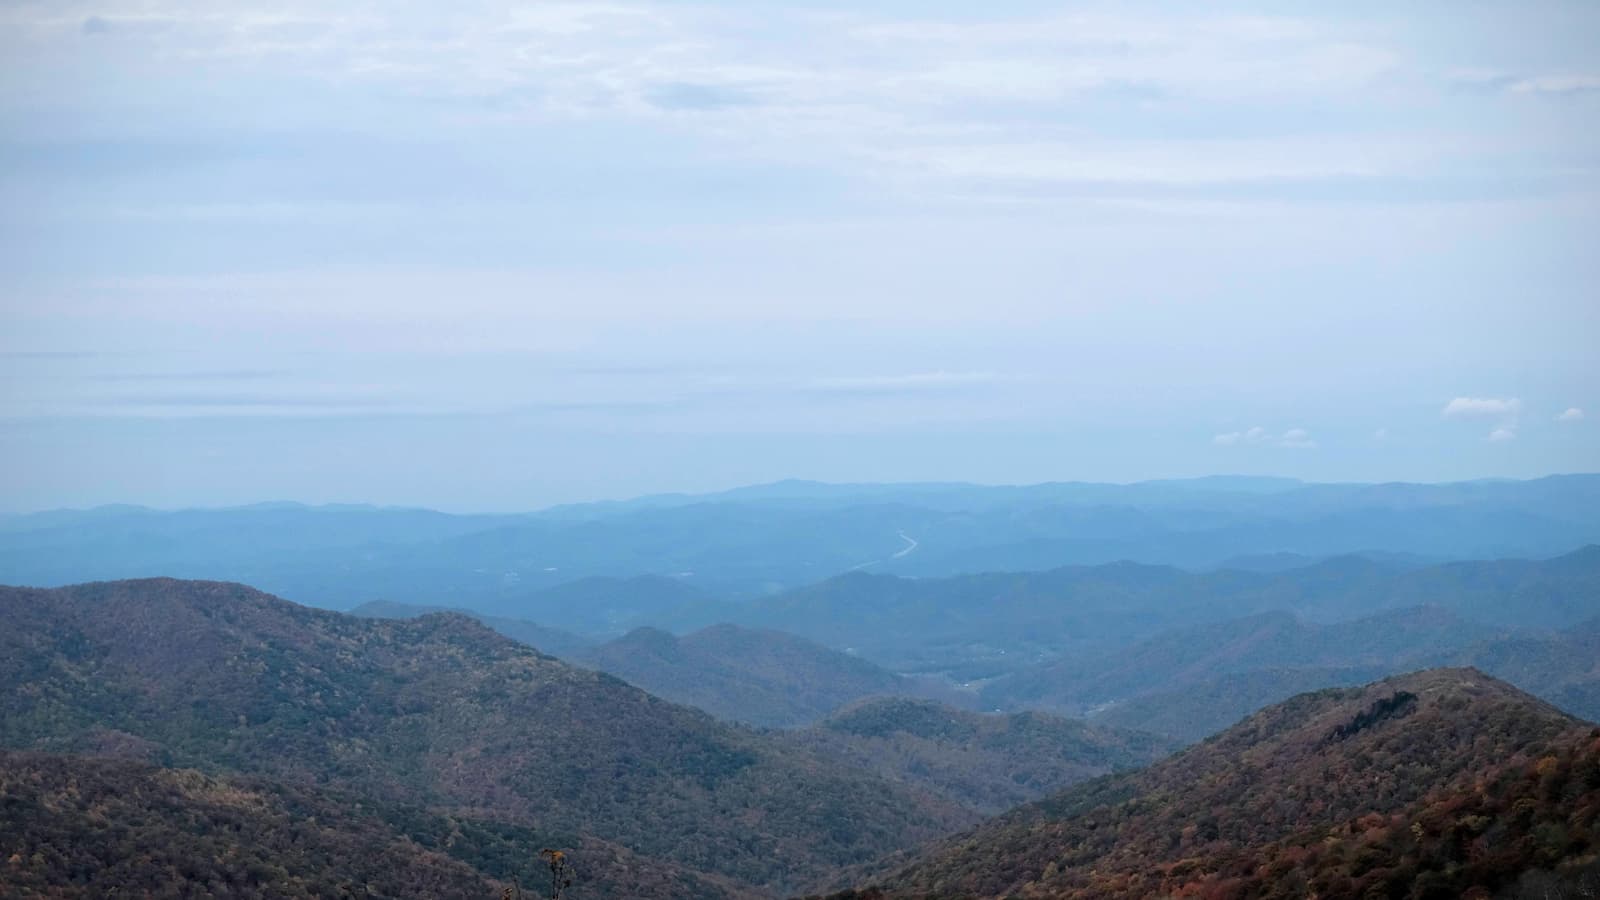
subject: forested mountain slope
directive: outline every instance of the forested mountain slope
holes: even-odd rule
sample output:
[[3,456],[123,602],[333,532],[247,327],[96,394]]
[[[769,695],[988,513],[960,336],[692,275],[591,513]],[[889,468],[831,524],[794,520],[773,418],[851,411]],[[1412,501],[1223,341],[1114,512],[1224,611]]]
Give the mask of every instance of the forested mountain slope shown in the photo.
[[385,601],[372,601],[349,610],[351,615],[368,618],[411,619],[435,613],[447,612],[465,615],[478,621],[499,633],[547,654],[564,659],[569,659],[595,645],[596,641],[582,635],[524,620],[485,615],[474,611],[438,606],[426,606],[403,604]]
[[[1175,682],[1172,686],[1123,699],[1098,710],[1092,718],[1097,724],[1145,730],[1187,742],[1197,741],[1230,725],[1255,710],[1301,692],[1330,687],[1360,684],[1408,669],[1434,665],[1472,666],[1533,694],[1571,714],[1590,721],[1600,721],[1600,627],[1592,621],[1563,631],[1512,634],[1450,648],[1437,648],[1381,664],[1302,666],[1276,665]],[[1346,664],[1361,660],[1358,652],[1345,658]]]
[[135,761],[66,755],[0,752],[0,884],[6,897],[63,897],[168,896],[180,885],[189,895],[258,898],[396,897],[435,900],[488,900],[511,884],[540,885],[548,876],[537,853],[543,847],[567,847],[582,864],[571,900],[603,900],[618,897],[748,900],[756,895],[725,880],[690,873],[669,862],[641,858],[620,847],[596,840],[410,807],[374,803],[370,798],[253,778],[209,776],[193,770],[163,769]]
[[1077,712],[1159,691],[1172,691],[1217,678],[1267,669],[1316,668],[1382,670],[1385,674],[1426,667],[1425,661],[1506,634],[1502,630],[1468,621],[1442,607],[1428,606],[1387,612],[1350,621],[1319,625],[1280,611],[1173,630],[1116,650],[1065,658],[1017,672],[984,687],[983,696],[986,706],[1033,706]]
[[1093,777],[1144,766],[1176,749],[1174,742],[1145,733],[1095,725],[1042,713],[982,714],[959,710],[931,701],[902,698],[878,698],[852,705],[813,727],[791,733],[790,740],[886,778],[936,792],[974,810],[991,815]]
[[824,758],[658,699],[607,675],[575,668],[495,634],[463,616],[436,615],[408,621],[361,619],[301,607],[238,585],[157,579],[50,590],[0,589],[0,743],[8,748],[76,752],[118,748],[162,765],[247,773],[352,791],[383,802],[442,808],[472,818],[591,836],[682,867],[771,888],[799,885],[841,865],[860,862],[974,821],[969,811],[863,773],[842,770]]
[[1600,619],[1594,619],[1571,628],[1549,634],[1515,635],[1483,642],[1444,656],[1444,660],[1452,664],[1474,666],[1519,686],[1586,720],[1600,721]]
[[783,632],[718,625],[680,637],[652,628],[640,628],[621,638],[577,654],[575,661],[611,673],[657,696],[703,709],[723,719],[761,726],[790,727],[808,724],[854,701],[873,696],[937,696],[952,701],[972,699],[930,683],[898,676],[867,661]]
[[[1600,547],[1587,547],[1554,559],[1475,561],[1408,569],[1355,556],[1326,560],[1305,568],[1269,573],[1226,570],[1198,573],[1167,567],[1124,563],[1033,572],[996,572],[941,578],[914,579],[856,572],[744,605],[733,612],[737,623],[787,631],[838,648],[850,648],[897,671],[937,671],[961,681],[988,679],[1058,660],[1091,659],[1178,629],[1210,626],[1265,613],[1290,614],[1308,623],[1334,624],[1424,606],[1488,629],[1570,627],[1600,615]],[[1450,626],[1467,642],[1493,633],[1465,635],[1466,623]],[[1339,638],[1336,631],[1307,637]],[[1435,627],[1421,620],[1413,628]]]
[[1581,864],[1600,849],[1600,732],[1515,689],[1470,669],[1437,669],[1381,681],[1367,686],[1305,694],[1261,711],[1229,730],[1145,770],[1094,781],[1009,813],[961,837],[939,843],[879,880],[877,890],[844,896],[935,897],[1365,896],[1369,890],[1400,897],[1462,896],[1474,888],[1497,890],[1536,870]]

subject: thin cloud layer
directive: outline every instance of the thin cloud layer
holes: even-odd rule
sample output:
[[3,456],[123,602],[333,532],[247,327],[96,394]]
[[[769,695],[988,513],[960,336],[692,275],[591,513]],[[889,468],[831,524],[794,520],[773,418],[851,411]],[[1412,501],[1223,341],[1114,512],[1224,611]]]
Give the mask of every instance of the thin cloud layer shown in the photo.
[[1486,418],[1499,420],[1498,424],[1488,433],[1487,440],[1492,443],[1504,443],[1517,439],[1520,421],[1519,417],[1523,407],[1522,401],[1518,398],[1456,397],[1447,403],[1440,415],[1450,419],[1481,419]]
[[[1183,110],[1214,110],[1221,121],[1258,109],[1267,120],[1288,104],[1312,104],[1338,112],[1404,85],[1412,91],[1461,79],[1432,72],[1402,34],[1331,16],[1242,15],[1177,7],[1139,11],[941,17],[854,8],[850,11],[649,3],[465,3],[447,13],[386,5],[239,2],[221,5],[99,0],[14,6],[0,21],[0,39],[26,59],[50,52],[124,58],[146,77],[164,79],[189,73],[227,79],[280,68],[337,91],[359,90],[437,100],[433,109],[417,104],[423,121],[511,126],[631,122],[712,142],[727,152],[798,164],[822,164],[876,180],[974,183],[1007,193],[1014,181],[1174,188],[1380,178],[1424,179],[1504,153],[1498,137],[1425,134],[1407,128],[1334,134],[1323,129],[1242,127],[1232,135],[1190,120]],[[1515,94],[1564,94],[1593,89],[1594,76],[1565,74],[1515,78],[1506,89]],[[1175,128],[1152,133],[1146,118],[1171,118]]]
[[1516,398],[1492,398],[1458,397],[1448,402],[1442,411],[1443,416],[1451,418],[1480,417],[1504,417],[1517,415],[1521,409],[1521,401]]
[[[1527,7],[1145,2],[1121,5],[653,2],[314,3],[309,0],[22,0],[0,6],[0,273],[0,466],[29,476],[13,505],[116,501],[126,485],[246,485],[278,472],[281,496],[316,496],[369,484],[360,500],[424,502],[468,494],[517,508],[623,490],[643,492],[797,476],[844,479],[1124,480],[1255,467],[1304,478],[1428,480],[1592,469],[1600,436],[1555,415],[1595,384],[1592,234],[1600,230],[1600,48],[1600,5],[1562,0]],[[172,504],[209,501],[201,487]]]
[[823,392],[853,393],[858,392],[912,392],[940,390],[970,386],[992,384],[1005,380],[1002,376],[989,372],[955,372],[937,371],[901,374],[866,376],[823,377],[810,380],[807,385],[810,389]]
[[1237,431],[1218,434],[1213,437],[1213,443],[1218,446],[1229,447],[1244,445],[1259,445],[1290,449],[1315,449],[1318,445],[1307,430],[1302,428],[1292,428],[1280,433],[1275,433],[1259,426],[1243,431]]

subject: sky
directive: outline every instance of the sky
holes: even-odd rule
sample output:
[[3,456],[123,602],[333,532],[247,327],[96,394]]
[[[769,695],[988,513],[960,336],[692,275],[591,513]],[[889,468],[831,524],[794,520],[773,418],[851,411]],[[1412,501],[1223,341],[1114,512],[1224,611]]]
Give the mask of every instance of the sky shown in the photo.
[[170,507],[287,499],[499,510],[798,477],[837,481],[1118,481],[1237,472],[1332,480],[1451,480],[1600,470],[1600,3],[1414,3],[482,2],[0,1],[0,511],[130,502]]

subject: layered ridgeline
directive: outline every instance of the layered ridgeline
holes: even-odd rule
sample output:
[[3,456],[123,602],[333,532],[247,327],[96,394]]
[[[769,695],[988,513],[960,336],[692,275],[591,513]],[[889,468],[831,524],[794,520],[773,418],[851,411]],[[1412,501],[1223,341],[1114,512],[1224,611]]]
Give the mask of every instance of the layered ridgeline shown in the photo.
[[[1099,724],[1150,731],[1187,742],[1198,740],[1237,721],[1252,711],[1298,693],[1325,687],[1357,685],[1401,671],[1440,665],[1473,666],[1552,703],[1567,712],[1590,721],[1600,721],[1600,621],[1591,621],[1567,630],[1511,634],[1452,646],[1442,641],[1401,649],[1386,659],[1371,652],[1386,642],[1331,645],[1300,663],[1266,662],[1247,653],[1223,665],[1179,669],[1157,689],[1126,694],[1115,701],[1102,701],[1092,718]],[[1326,633],[1354,633],[1392,621],[1396,617],[1382,616],[1349,625],[1361,628],[1312,629]],[[1442,620],[1434,639],[1454,632],[1456,637],[1465,637]],[[1053,681],[1054,689],[1077,691],[1068,680]],[[1144,648],[1135,648],[1131,654],[1149,658]]]
[[937,844],[877,879],[875,887],[836,896],[903,898],[953,897],[1102,898],[1169,896],[1288,897],[1488,897],[1498,890],[1589,876],[1600,848],[1600,731],[1473,669],[1438,669],[1392,678],[1363,687],[1307,693],[1259,712],[1223,733],[1143,771],[1100,779],[1013,811],[958,837]]
[[1399,667],[1501,635],[1501,630],[1471,622],[1441,607],[1419,607],[1325,625],[1306,621],[1288,612],[1271,612],[1223,622],[1174,630],[1114,651],[1067,658],[1019,671],[986,687],[983,698],[991,705],[1039,705],[1048,708],[1087,708],[1160,689],[1174,689],[1229,674],[1272,668]]
[[1275,612],[1175,630],[1114,650],[1067,658],[1025,668],[987,684],[982,692],[986,705],[1086,712],[1097,722],[1145,729],[1187,741],[1196,741],[1234,723],[1255,710],[1301,692],[1325,687],[1363,684],[1384,676],[1439,665],[1463,649],[1504,635],[1506,630],[1476,624],[1440,607],[1420,607],[1324,625],[1306,621],[1288,612]]
[[[937,672],[960,681],[990,680],[1055,660],[1109,654],[1176,629],[1206,626],[1268,613],[1288,613],[1308,623],[1337,623],[1425,606],[1489,628],[1568,628],[1600,615],[1600,546],[1590,546],[1553,559],[1472,561],[1414,568],[1357,556],[1342,557],[1283,572],[1199,571],[1124,563],[1033,572],[996,572],[932,579],[854,573],[744,605],[732,613],[737,623],[782,630],[859,654],[901,672]],[[1337,631],[1319,637],[1337,640]],[[1423,620],[1417,630],[1435,626]]]
[[634,628],[652,624],[716,620],[725,608],[724,601],[695,585],[691,573],[675,577],[647,574],[629,577],[589,576],[529,591],[513,591],[500,598],[481,598],[473,604],[474,608],[491,613],[558,625],[562,628],[600,636],[619,635]]
[[1484,642],[1441,656],[1449,664],[1474,666],[1515,684],[1587,720],[1600,722],[1600,618],[1594,618],[1568,629],[1546,634],[1518,634]]
[[782,632],[717,625],[678,638],[654,627],[637,629],[624,637],[579,653],[574,660],[619,677],[655,695],[706,710],[721,718],[760,726],[789,727],[809,724],[851,703],[873,696],[913,696],[965,703],[971,698],[934,682],[898,676],[866,660]]
[[351,615],[366,618],[395,619],[413,619],[437,613],[455,613],[475,619],[498,633],[550,655],[569,660],[597,643],[592,639],[566,630],[544,626],[532,621],[483,614],[475,611],[450,607],[403,604],[386,601],[372,601],[349,610]]
[[[454,516],[420,510],[277,505],[169,512],[124,507],[0,517],[0,582],[41,585],[157,575],[238,579],[308,602],[344,608],[371,599],[430,604],[439,601],[584,632],[589,626],[543,619],[538,590],[593,577],[651,576],[694,586],[710,597],[756,597],[855,570],[926,577],[990,571],[1027,571],[1128,560],[1196,569],[1277,567],[1356,552],[1406,564],[1450,559],[1553,556],[1600,540],[1600,476],[1574,475],[1533,480],[1437,484],[1311,484],[1279,479],[1215,478],[1122,485],[1065,483],[1000,488],[957,484],[837,485],[791,482],[706,495],[660,497],[501,516]],[[605,629],[612,636],[638,625],[668,623],[630,620]]]
[[379,618],[413,618],[436,612],[461,612],[508,637],[571,662],[610,673],[656,696],[704,710],[721,719],[764,727],[792,727],[810,724],[849,704],[873,696],[912,696],[969,706],[976,698],[933,680],[901,677],[861,658],[786,633],[724,624],[708,627],[680,637],[654,627],[637,628],[618,638],[598,644],[588,638],[526,621],[438,607],[415,606],[377,601],[353,609],[352,615]]
[[[512,826],[571,836],[589,888],[573,897],[615,896],[593,887],[641,881],[614,868],[617,854],[588,852],[592,846],[619,846],[659,873],[682,872],[654,893],[630,890],[628,896],[723,896],[734,882],[752,889],[787,889],[975,821],[974,813],[927,793],[844,767],[814,752],[716,721],[701,712],[659,700],[610,676],[569,666],[496,634],[463,616],[437,615],[409,621],[361,619],[304,608],[234,584],[147,580],[50,590],[4,589],[0,596],[0,743],[8,748],[59,753],[114,753],[160,766],[240,773],[356,794],[381,807],[440,810],[485,828]],[[477,852],[464,840],[443,842],[438,851],[459,858]],[[26,865],[56,865],[48,851],[21,854]],[[176,776],[136,772],[115,776],[158,781]],[[507,878],[511,872],[489,867],[484,875]]]
[[454,612],[469,615],[505,635],[562,658],[568,658],[626,632],[654,624],[711,621],[736,608],[681,580],[657,576],[616,577],[592,576],[544,588],[516,592],[507,598],[475,597],[472,608],[373,600],[348,610],[353,615],[376,618],[414,618],[436,612]]
[[786,736],[796,745],[811,748],[853,767],[894,781],[934,791],[973,810],[990,815],[1099,775],[1142,767],[1170,753],[1177,744],[1161,737],[1034,712],[990,716],[959,710],[931,701],[903,698],[877,698],[852,705],[811,728],[791,732]]
[[[1306,690],[1364,683],[1389,674],[1445,665],[1472,665],[1587,719],[1600,721],[1600,620],[1591,620],[1563,630],[1518,630],[1477,624],[1439,606],[1392,611],[1347,622],[1315,624],[1281,611],[1177,630],[1116,650],[1027,667],[986,685],[981,693],[987,706],[1026,707],[1089,712],[1096,722],[1156,732],[1187,741],[1197,740],[1228,726],[1253,710]],[[1578,616],[1600,601],[1599,595],[1572,610]],[[1518,602],[1510,591],[1506,602]]]
[[[909,579],[857,574],[725,610],[734,619],[803,632],[813,642],[773,633],[771,627],[714,627],[679,639],[646,629],[591,650],[582,638],[514,620],[480,616],[488,625],[547,650],[555,647],[657,694],[707,709],[725,718],[767,725],[799,725],[871,694],[926,695],[928,677],[898,678],[868,665],[866,658],[968,684],[963,693],[934,694],[955,705],[1008,710],[1033,709],[1092,716],[1096,722],[1193,741],[1226,727],[1256,709],[1305,690],[1367,682],[1386,675],[1441,665],[1474,665],[1585,718],[1600,716],[1600,547],[1552,559],[1484,561],[1415,568],[1351,556],[1287,571],[1194,573],[1131,564],[932,579]],[[647,619],[658,587],[645,583],[638,599],[610,592],[611,602]],[[415,615],[419,610],[369,603],[362,611]],[[624,584],[574,586],[574,590],[623,591]]]

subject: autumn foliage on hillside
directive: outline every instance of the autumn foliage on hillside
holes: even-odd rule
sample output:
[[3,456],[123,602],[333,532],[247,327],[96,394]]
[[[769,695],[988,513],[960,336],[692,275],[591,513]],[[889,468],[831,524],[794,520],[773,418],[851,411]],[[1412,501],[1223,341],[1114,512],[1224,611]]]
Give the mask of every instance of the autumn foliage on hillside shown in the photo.
[[1600,847],[1595,818],[1600,805],[1600,743],[1590,727],[1471,669],[1421,672],[1358,688],[1303,695],[1261,712],[1219,736],[1141,772],[1101,779],[1012,813],[938,847],[878,881],[883,896],[894,898],[978,897],[1067,898],[1203,897],[1212,900],[1305,897],[1457,897],[1472,889],[1498,890],[1545,870],[1580,868]]
[[495,885],[470,865],[405,838],[368,810],[321,800],[310,793],[212,778],[193,771],[157,769],[136,763],[34,754],[0,754],[0,895],[50,897],[155,896],[182,884],[188,896],[302,898],[425,893],[443,900],[486,898],[499,893]]
[[1182,861],[1164,868],[1165,889],[1171,896],[1225,900],[1271,898],[1394,896],[1428,900],[1489,897],[1506,888],[1523,887],[1529,896],[1542,895],[1539,886],[1593,876],[1600,847],[1600,730],[1570,742],[1549,747],[1542,755],[1473,778],[1471,785],[1451,785],[1391,814],[1369,813],[1327,829],[1313,829],[1260,848]]
[[490,900],[521,884],[523,897],[534,898],[551,873],[538,848],[552,843],[569,848],[585,865],[567,900],[668,897],[680,900],[748,900],[758,893],[595,839],[490,821],[308,786],[158,767],[132,761],[52,754],[0,752],[0,898],[206,897],[265,898],[416,897],[432,900]]
[[861,863],[976,822],[971,811],[857,771],[843,770],[817,754],[658,699],[610,676],[573,667],[514,642],[461,615],[435,615],[407,621],[360,619],[298,606],[239,585],[154,579],[47,590],[0,588],[0,739],[0,747],[61,753],[121,753],[164,767],[233,773],[345,791],[388,803],[460,812],[475,819],[583,837],[574,859],[590,888],[611,861],[591,855],[590,846],[625,847],[659,870],[685,872],[685,880],[648,896],[715,896],[724,881],[751,887],[804,885],[844,863]]
[[886,697],[855,704],[813,728],[788,734],[792,742],[819,750],[891,780],[934,791],[989,816],[1096,776],[1143,767],[1175,750],[1175,743],[1152,735],[1088,724],[1083,721],[1034,712],[992,716],[963,711],[929,701]]

